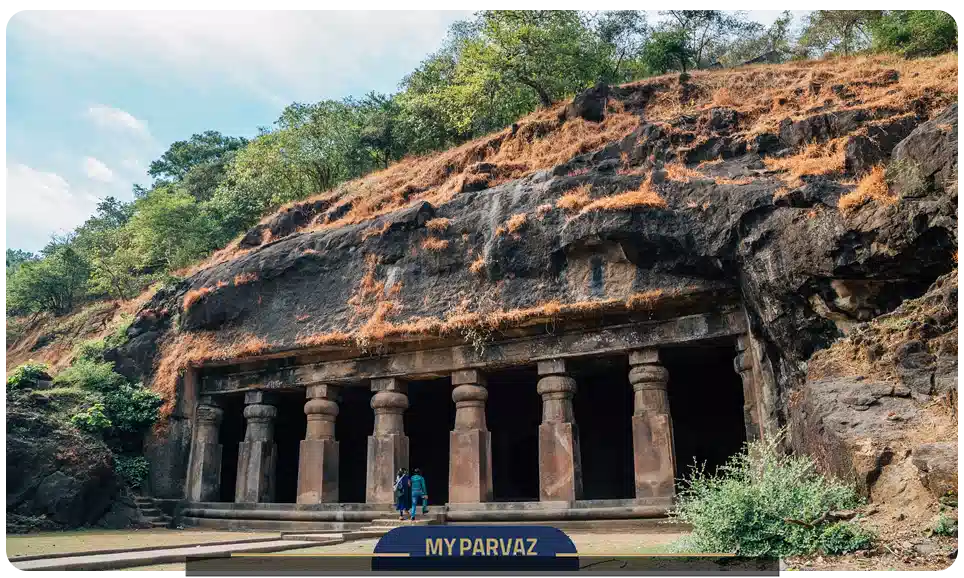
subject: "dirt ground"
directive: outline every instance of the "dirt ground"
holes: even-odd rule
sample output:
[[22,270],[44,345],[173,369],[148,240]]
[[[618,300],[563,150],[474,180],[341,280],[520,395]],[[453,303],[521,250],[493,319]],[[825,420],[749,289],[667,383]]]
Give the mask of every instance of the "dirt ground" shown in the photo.
[[82,530],[63,532],[46,532],[18,535],[6,535],[6,556],[11,559],[22,556],[46,554],[155,546],[173,546],[185,544],[237,540],[252,538],[276,538],[280,534],[276,532],[236,532],[187,529],[183,530],[154,529],[130,530]]

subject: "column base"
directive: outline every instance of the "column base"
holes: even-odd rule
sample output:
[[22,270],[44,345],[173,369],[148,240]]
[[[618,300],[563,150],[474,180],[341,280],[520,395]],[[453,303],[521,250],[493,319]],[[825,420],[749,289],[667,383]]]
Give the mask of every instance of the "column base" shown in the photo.
[[255,441],[239,443],[238,468],[235,497],[235,502],[274,502],[275,484],[274,475],[277,456],[277,448],[275,442]]
[[566,422],[548,422],[539,425],[539,461],[540,483],[540,501],[572,501],[582,498],[581,470],[581,464],[577,426]]
[[449,489],[449,503],[473,503],[486,502],[492,500],[492,478],[491,431],[474,430],[456,431],[450,432]]
[[394,503],[394,488],[395,476],[398,469],[409,465],[409,442],[408,437],[402,434],[391,434],[379,436],[368,436],[366,495],[366,503],[373,504]]
[[220,497],[220,488],[222,445],[214,443],[196,443],[192,451],[190,469],[187,478],[190,482],[187,493],[188,499],[192,501],[217,501]]
[[675,467],[673,459],[673,441],[669,416],[661,414],[650,416],[633,415],[632,420],[632,428],[634,453],[636,498],[646,498],[674,497],[675,493],[674,485]]
[[339,496],[338,476],[339,444],[335,439],[309,439],[300,441],[297,504],[312,504],[338,502]]

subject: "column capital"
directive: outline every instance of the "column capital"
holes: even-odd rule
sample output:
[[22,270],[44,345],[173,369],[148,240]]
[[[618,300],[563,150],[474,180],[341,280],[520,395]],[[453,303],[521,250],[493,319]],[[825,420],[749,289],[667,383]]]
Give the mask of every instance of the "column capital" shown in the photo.
[[457,386],[465,384],[472,385],[486,386],[487,382],[485,374],[481,370],[475,369],[461,369],[453,372],[451,376],[452,385]]
[[371,380],[371,391],[376,392],[397,392],[403,394],[407,393],[407,382],[397,377],[387,377],[383,378],[375,378]]
[[328,399],[336,402],[341,392],[341,387],[325,383],[314,383],[306,386],[306,399]]
[[563,375],[567,373],[567,360],[560,358],[555,359],[543,360],[537,362],[537,370],[539,376],[556,375]]
[[195,413],[196,419],[202,423],[217,426],[222,422],[224,410],[218,406],[206,403],[200,403],[196,406]]
[[258,389],[245,392],[244,404],[249,405],[262,404],[269,405],[274,405],[277,401],[276,395],[272,392],[271,392]]
[[577,387],[576,379],[563,375],[549,375],[540,378],[537,384],[537,393],[544,396],[555,394],[564,394],[560,397],[570,398],[576,393]]
[[659,351],[657,348],[646,348],[635,350],[629,352],[629,363],[631,366],[647,364],[657,364],[660,362]]
[[277,417],[278,410],[275,406],[264,404],[251,404],[244,407],[243,414],[246,419],[250,421],[269,421]]
[[391,412],[396,409],[399,412],[403,411],[408,408],[409,404],[408,400],[408,396],[404,393],[393,391],[378,391],[371,399],[370,405],[376,414]]

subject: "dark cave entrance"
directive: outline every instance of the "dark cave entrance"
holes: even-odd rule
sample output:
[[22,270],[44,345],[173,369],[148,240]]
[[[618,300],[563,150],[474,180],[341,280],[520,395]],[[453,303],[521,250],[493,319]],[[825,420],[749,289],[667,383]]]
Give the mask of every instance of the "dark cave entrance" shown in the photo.
[[538,375],[535,366],[525,366],[486,373],[488,394],[486,409],[487,426],[491,433],[492,447],[493,501],[539,501],[538,429],[542,416],[541,399],[536,390]]
[[243,416],[244,402],[244,394],[228,394],[218,397],[217,402],[224,412],[218,436],[218,440],[222,447],[222,452],[220,478],[219,502],[235,502],[235,497],[239,444],[244,439],[245,421]]
[[708,345],[660,348],[660,359],[669,372],[668,394],[673,426],[676,460],[676,475],[678,479],[689,475],[691,467],[695,464],[705,464],[707,472],[712,472],[725,463],[729,457],[739,452],[747,439],[743,411],[743,389],[741,377],[734,369],[733,362],[736,352],[734,343],[730,341]]
[[583,499],[623,499],[635,497],[634,459],[632,443],[633,392],[629,379],[628,356],[621,355],[577,360],[569,363],[572,378],[577,380],[577,391],[573,400],[575,418],[579,434],[582,471]]
[[408,382],[409,407],[404,414],[404,427],[409,440],[409,467],[412,471],[416,468],[420,469],[427,485],[429,503],[433,505],[444,505],[448,499],[450,433],[454,426],[455,410],[450,379],[441,379],[412,381]]
[[370,405],[372,394],[369,387],[351,386],[342,388],[338,415],[336,419],[335,438],[338,442],[339,490],[339,502],[348,503],[364,503],[366,499],[367,461],[367,450],[368,438],[372,433],[374,425],[374,415]]
[[276,404],[278,412],[274,423],[275,431],[275,441],[277,449],[275,480],[275,503],[295,503],[297,496],[297,487],[300,446],[300,442],[305,438],[307,419],[303,409],[306,402],[304,390],[293,392],[278,393]]

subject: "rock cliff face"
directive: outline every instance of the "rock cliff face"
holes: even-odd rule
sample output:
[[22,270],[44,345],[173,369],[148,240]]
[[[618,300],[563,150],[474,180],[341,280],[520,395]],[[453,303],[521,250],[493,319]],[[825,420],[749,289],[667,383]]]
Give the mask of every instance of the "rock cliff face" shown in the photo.
[[[955,288],[957,237],[957,136],[956,61],[944,59],[897,63],[872,59],[695,74],[689,82],[667,77],[622,87],[597,87],[572,101],[532,116],[498,134],[428,159],[416,159],[276,213],[171,291],[156,296],[130,330],[131,341],[113,356],[128,373],[151,377],[157,389],[173,397],[178,371],[187,364],[318,347],[349,347],[364,352],[394,340],[447,336],[486,340],[513,325],[604,314],[663,315],[701,300],[740,299],[774,378],[778,422],[814,433],[793,438],[797,449],[820,455],[845,450],[840,462],[823,460],[827,468],[871,483],[881,452],[864,464],[853,439],[860,431],[828,426],[842,409],[903,412],[892,407],[951,387],[951,351],[924,339],[903,348],[902,369],[933,367],[929,377],[898,373],[872,386],[840,368],[832,375],[807,378],[807,361],[845,335],[864,336],[869,322],[916,298]],[[933,443],[915,449],[929,486],[941,487],[944,450]],[[952,331],[946,318],[936,330]],[[910,423],[890,420],[898,430]]]

